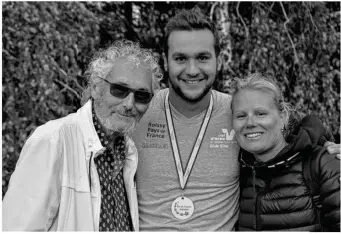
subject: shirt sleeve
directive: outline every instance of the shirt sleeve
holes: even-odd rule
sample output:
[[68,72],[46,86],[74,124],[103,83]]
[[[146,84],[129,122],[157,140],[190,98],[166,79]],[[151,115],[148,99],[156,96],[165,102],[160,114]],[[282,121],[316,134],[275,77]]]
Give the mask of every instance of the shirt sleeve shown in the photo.
[[61,166],[60,153],[61,149],[58,145],[58,137],[38,137],[34,133],[26,142],[22,150],[14,172],[11,177],[8,190],[3,200],[3,214],[2,219],[3,231],[48,231],[57,213],[60,198],[61,184]]

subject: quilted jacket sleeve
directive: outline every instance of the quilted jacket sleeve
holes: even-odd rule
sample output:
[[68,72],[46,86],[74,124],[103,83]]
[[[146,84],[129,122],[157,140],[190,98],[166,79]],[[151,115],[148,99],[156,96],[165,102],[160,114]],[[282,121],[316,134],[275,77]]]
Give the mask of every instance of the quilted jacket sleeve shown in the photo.
[[58,146],[58,136],[41,136],[42,128],[38,128],[25,144],[22,150],[14,172],[11,177],[8,190],[3,200],[2,208],[2,223],[3,231],[48,231],[58,210],[60,193],[60,176],[61,160],[57,160],[60,155],[59,151],[62,150]]
[[319,158],[320,170],[320,198],[322,206],[321,211],[321,223],[324,231],[340,231],[340,160],[336,159],[335,155],[331,155],[326,153]]

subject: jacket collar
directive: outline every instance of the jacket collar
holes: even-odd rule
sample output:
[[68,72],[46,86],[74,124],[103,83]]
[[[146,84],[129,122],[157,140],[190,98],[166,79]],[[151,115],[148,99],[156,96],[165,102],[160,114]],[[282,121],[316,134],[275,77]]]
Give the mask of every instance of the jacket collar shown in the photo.
[[318,144],[322,145],[328,138],[326,140],[326,132],[324,127],[321,121],[315,116],[311,115],[303,118],[290,135],[286,139],[289,144],[285,147],[272,159],[268,161],[263,163],[257,162],[253,155],[248,152],[241,149],[239,156],[239,160],[243,167],[268,168],[274,168],[280,166],[287,166],[301,159],[303,155],[298,153],[309,149]]
[[92,100],[90,99],[77,111],[78,119],[78,120],[80,124],[80,128],[83,134],[83,139],[84,141],[87,154],[90,152],[93,152],[95,157],[100,153],[98,152],[103,152],[105,149],[102,145],[95,129],[92,117]]
[[264,168],[275,168],[286,167],[300,160],[303,155],[299,152],[293,153],[291,153],[285,149],[282,150],[282,153],[287,152],[288,154],[283,158],[275,158],[266,162],[259,162],[255,159],[253,155],[248,152],[241,149],[239,155],[239,161],[242,167],[257,168],[263,169]]
[[[83,134],[82,133],[85,144],[87,156],[88,154],[89,156],[90,152],[93,152],[93,156],[96,157],[103,152],[104,152],[105,148],[101,143],[97,133],[95,129],[92,117],[92,101],[90,98],[77,112],[77,114],[78,120],[80,124],[80,128]],[[129,136],[125,135],[126,145],[126,159],[135,160],[136,157],[137,159],[137,151],[134,143],[130,138]]]

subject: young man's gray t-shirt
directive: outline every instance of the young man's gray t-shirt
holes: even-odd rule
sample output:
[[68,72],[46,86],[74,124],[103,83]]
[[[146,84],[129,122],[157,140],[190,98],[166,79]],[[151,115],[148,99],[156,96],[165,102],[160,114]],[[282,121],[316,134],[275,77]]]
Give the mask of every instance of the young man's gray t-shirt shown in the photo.
[[[213,111],[205,134],[186,186],[184,190],[181,189],[169,136],[165,113],[164,102],[168,89],[164,89],[157,93],[133,135],[133,139],[138,149],[139,157],[139,162],[136,176],[137,182],[137,191],[139,204],[140,226],[140,231],[228,231],[233,230],[239,211],[239,166],[237,157],[239,149],[235,139],[231,124],[232,117],[230,109],[231,96],[213,90]],[[171,106],[173,121],[183,169],[185,171],[188,160],[205,115],[205,111],[195,117],[188,119]],[[174,200],[181,196],[189,197],[194,203],[194,213],[189,219],[181,220],[174,217],[171,211],[171,206]]]

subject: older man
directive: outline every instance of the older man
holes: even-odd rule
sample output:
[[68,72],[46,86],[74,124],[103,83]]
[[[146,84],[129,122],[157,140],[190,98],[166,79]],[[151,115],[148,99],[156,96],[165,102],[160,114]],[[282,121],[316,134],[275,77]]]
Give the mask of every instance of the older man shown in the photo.
[[23,148],[15,170],[10,181],[9,188],[3,201],[3,230],[52,231],[123,231],[138,230],[138,215],[136,191],[133,180],[137,165],[137,151],[133,142],[128,135],[131,130],[147,109],[154,93],[158,88],[158,80],[162,78],[162,74],[155,58],[148,52],[132,42],[128,41],[119,41],[107,49],[96,54],[91,63],[87,72],[89,79],[89,86],[83,95],[85,103],[78,111],[63,118],[51,121],[37,128],[27,141]]

